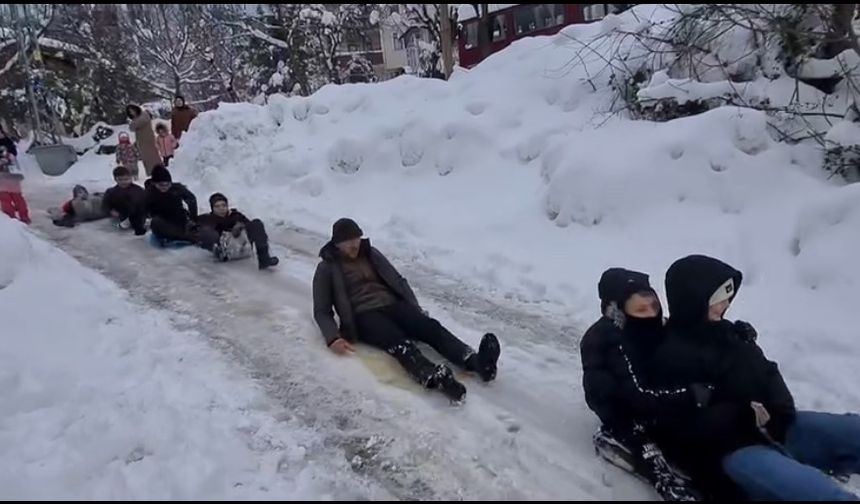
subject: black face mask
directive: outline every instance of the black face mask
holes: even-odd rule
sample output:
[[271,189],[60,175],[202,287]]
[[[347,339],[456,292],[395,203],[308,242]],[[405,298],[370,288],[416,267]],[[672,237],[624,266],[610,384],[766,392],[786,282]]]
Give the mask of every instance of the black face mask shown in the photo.
[[643,335],[643,336],[657,332],[661,332],[663,328],[663,321],[661,315],[649,318],[643,318],[633,317],[628,315],[626,318],[625,327],[625,332],[628,332],[632,336]]

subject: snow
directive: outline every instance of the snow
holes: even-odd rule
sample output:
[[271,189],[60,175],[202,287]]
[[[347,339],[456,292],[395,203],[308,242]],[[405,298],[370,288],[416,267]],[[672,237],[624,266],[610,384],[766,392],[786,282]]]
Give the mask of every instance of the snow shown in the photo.
[[[368,236],[406,262],[420,261],[493,295],[566,315],[581,325],[595,318],[596,281],[605,267],[621,265],[650,272],[658,286],[669,263],[686,254],[707,252],[742,268],[748,280],[732,314],[761,326],[764,346],[784,367],[803,404],[820,403],[817,394],[831,398],[830,407],[859,409],[856,392],[815,384],[848,382],[859,375],[850,361],[857,353],[828,354],[825,347],[852,344],[851,290],[860,284],[860,270],[824,261],[816,251],[837,246],[847,255],[860,253],[860,241],[834,233],[815,235],[821,243],[799,257],[793,251],[800,219],[842,190],[819,169],[820,153],[808,146],[777,143],[770,136],[767,117],[759,111],[730,107],[660,125],[604,117],[612,96],[605,84],[596,91],[586,82],[606,66],[599,55],[585,55],[576,67],[567,66],[580,41],[614,30],[641,30],[645,19],[662,20],[666,13],[644,5],[604,22],[567,27],[560,36],[524,39],[447,82],[404,77],[374,85],[327,86],[309,98],[273,98],[267,106],[228,103],[196,120],[175,160],[175,171],[199,192],[227,191],[237,205],[263,217],[286,219],[295,225],[325,233],[334,219],[346,215],[356,218]],[[730,90],[724,82],[687,85],[683,93],[668,92],[680,83],[665,78],[643,92],[647,96],[713,96]],[[787,103],[796,88],[781,78],[769,83],[747,83],[748,94]],[[797,347],[809,348],[813,334],[820,350],[798,366]],[[806,374],[814,362],[818,366],[815,378]],[[819,96],[800,86],[801,96]]]
[[[266,323],[236,293],[260,296],[253,303],[288,305],[305,332],[271,334],[255,325],[230,341],[256,359],[275,358],[276,366],[259,369],[261,376],[313,377],[328,394],[314,406],[340,409],[363,429],[379,418],[399,466],[418,463],[434,497],[489,498],[618,498],[591,452],[590,437],[598,422],[583,404],[576,344],[582,329],[597,317],[596,282],[605,267],[624,266],[648,272],[660,292],[665,268],[682,255],[706,252],[742,269],[746,281],[729,315],[754,323],[767,356],[777,361],[801,409],[860,411],[858,348],[853,314],[860,273],[854,262],[860,254],[860,197],[857,186],[843,186],[820,169],[821,151],[807,145],[776,142],[764,112],[732,106],[660,124],[606,116],[613,100],[602,54],[585,53],[573,60],[582,42],[613,32],[645,30],[668,17],[659,7],[641,6],[598,23],[566,27],[559,36],[525,38],[446,82],[405,76],[378,84],[326,86],[310,97],[271,95],[265,105],[225,103],[195,119],[170,167],[175,180],[186,182],[204,203],[210,192],[225,192],[234,206],[271,224],[274,244],[289,248],[284,275],[275,281],[212,279],[207,266],[181,255],[175,273],[156,280],[128,265],[114,273],[140,291],[160,284],[202,316],[224,324]],[[136,479],[108,497],[180,497],[222,495],[253,498],[258,484],[229,487],[241,475],[284,486],[276,496],[325,496],[329,479],[310,464],[296,464],[300,475],[272,482],[270,471],[252,471],[256,454],[244,451],[231,426],[254,392],[213,354],[149,310],[132,309],[115,286],[63,259],[73,278],[43,266],[24,251],[33,243],[1,228],[24,267],[0,256],[0,299],[16,286],[33,286],[31,305],[0,302],[0,314],[30,313],[48,298],[59,315],[38,322],[60,321],[76,338],[56,339],[56,326],[2,348],[1,394],[20,394],[9,373],[25,373],[30,380],[50,380],[69,366],[88,364],[43,387],[57,400],[77,401],[51,411],[51,423],[82,415],[86,406],[101,412],[115,388],[145,374],[149,381],[125,395],[165,413],[136,417],[146,442],[118,443],[115,435],[96,452],[105,467],[119,466],[142,443],[145,462],[164,453],[176,456],[157,477]],[[484,327],[494,327],[504,339],[499,381],[490,387],[469,386],[470,402],[457,413],[434,408],[411,393],[396,395],[369,378],[353,360],[334,361],[324,348],[309,316],[309,288],[316,253],[335,218],[351,216],[413,283],[433,314],[472,345]],[[22,471],[32,445],[9,439],[49,439],[57,430],[30,434],[39,422],[13,423],[0,424],[14,494],[25,494]],[[696,83],[657,74],[640,97],[720,97],[728,90],[725,76]],[[781,79],[744,83],[742,95],[785,105],[794,98],[809,105],[822,98],[818,90]],[[108,160],[89,152],[70,172],[50,183],[66,186],[81,180],[109,182]],[[324,434],[289,425],[276,433],[286,447],[314,446]],[[109,350],[131,371],[116,375],[117,363],[94,364],[80,356],[82,341]],[[214,287],[235,288],[231,313],[205,311]],[[93,262],[110,242],[96,236],[75,240],[64,235],[56,241],[88,251]],[[856,124],[845,122],[831,130],[831,141],[856,138]],[[68,388],[106,381],[106,393],[78,396]],[[90,459],[71,468],[90,471],[97,490],[105,479]],[[59,354],[16,348],[40,344],[53,334]],[[174,493],[164,496],[141,482],[167,478]],[[183,452],[175,444],[209,462],[205,467],[177,462]],[[202,415],[204,390],[209,404],[227,404],[216,418]],[[181,439],[178,426],[206,425],[201,436]],[[741,54],[745,41],[739,34],[725,52]],[[184,351],[198,367],[181,367],[175,357]],[[145,257],[125,243],[117,249],[137,260]],[[67,434],[60,441],[78,447],[91,445]],[[54,359],[42,366],[38,359],[69,354],[70,362]],[[331,409],[316,414],[330,425]],[[182,283],[189,270],[200,283]],[[38,270],[52,281],[40,288]],[[325,466],[334,479],[349,476]],[[199,483],[215,473],[213,488]],[[58,457],[36,458],[51,467]],[[26,402],[21,394],[1,404]]]
[[860,145],[860,124],[845,120],[837,123],[830,129],[825,137],[825,140],[839,145],[848,146],[853,146]]
[[[203,334],[175,329],[176,317],[146,307],[101,276],[28,232],[19,224],[0,214],[0,318],[3,322],[0,346],[0,481],[5,499],[71,500],[328,499],[374,495],[361,480],[353,477],[347,463],[316,465],[312,455],[322,444],[322,438],[293,419],[277,420],[266,411],[257,387],[208,346]],[[257,447],[272,446],[268,452]]]

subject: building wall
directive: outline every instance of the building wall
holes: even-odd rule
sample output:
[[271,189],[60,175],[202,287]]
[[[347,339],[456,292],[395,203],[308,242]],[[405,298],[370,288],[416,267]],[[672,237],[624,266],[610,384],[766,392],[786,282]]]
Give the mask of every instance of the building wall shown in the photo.
[[384,67],[385,71],[393,71],[401,69],[407,65],[407,54],[404,41],[399,38],[401,34],[395,27],[383,24],[381,31],[381,40],[384,60]]

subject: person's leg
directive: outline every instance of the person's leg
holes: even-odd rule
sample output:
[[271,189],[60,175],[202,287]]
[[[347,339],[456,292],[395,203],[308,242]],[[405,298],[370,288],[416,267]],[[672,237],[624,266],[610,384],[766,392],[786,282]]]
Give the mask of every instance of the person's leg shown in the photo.
[[498,340],[494,334],[485,334],[482,339],[477,353],[468,345],[455,336],[436,320],[422,313],[415,307],[403,302],[387,308],[400,326],[410,337],[428,344],[450,361],[468,371],[477,372],[484,381],[490,381],[495,378],[500,349]]
[[189,234],[183,226],[167,221],[159,217],[155,217],[152,219],[151,226],[152,232],[158,237],[165,240],[186,241],[196,241],[194,237]]
[[750,500],[831,501],[857,501],[857,497],[843,489],[827,475],[817,469],[786,456],[774,449],[763,445],[755,445],[740,449],[723,458],[722,465],[725,472],[744,492]]
[[801,462],[834,474],[860,474],[860,416],[853,414],[837,414],[801,411],[797,413],[794,421],[787,431],[785,449]]
[[259,219],[254,219],[247,223],[245,227],[249,241],[254,244],[257,256],[259,268],[262,269],[277,265],[280,261],[275,257],[271,256],[269,250],[268,237],[263,224]]
[[210,251],[214,251],[215,247],[220,241],[220,234],[212,227],[205,226],[200,228],[199,235],[200,247]]
[[20,220],[25,223],[29,224],[31,222],[29,212],[28,205],[22,193],[18,192],[19,193],[12,193],[12,198],[18,214]]
[[456,337],[436,320],[425,315],[413,306],[404,302],[384,308],[385,312],[390,315],[392,319],[409,338],[426,343],[455,365],[465,368],[467,359],[475,353],[471,347]]
[[16,216],[15,206],[13,202],[12,193],[3,191],[5,192],[0,192],[0,210],[11,218],[14,219]]
[[360,341],[385,351],[394,357],[418,383],[425,387],[431,388],[431,378],[436,370],[436,365],[426,358],[391,319],[384,313],[378,310],[356,314],[355,319],[358,337]]

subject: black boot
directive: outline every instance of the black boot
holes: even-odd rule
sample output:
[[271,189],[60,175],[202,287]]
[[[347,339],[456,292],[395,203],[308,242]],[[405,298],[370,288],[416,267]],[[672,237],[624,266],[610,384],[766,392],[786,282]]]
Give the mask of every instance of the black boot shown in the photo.
[[270,267],[275,266],[280,263],[278,257],[273,257],[269,255],[269,250],[268,246],[257,246],[258,267],[260,270],[264,270]]
[[440,364],[436,368],[433,374],[426,384],[427,388],[436,389],[440,391],[454,403],[460,404],[465,400],[466,390],[465,386],[455,378],[450,368],[444,364]]
[[481,377],[483,381],[488,382],[495,379],[497,371],[497,364],[500,354],[500,344],[496,336],[492,333],[488,333],[483,336],[477,353],[470,356],[466,363],[466,368],[471,371],[478,373]]

